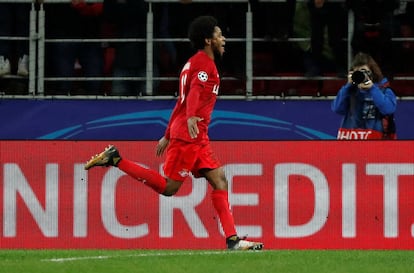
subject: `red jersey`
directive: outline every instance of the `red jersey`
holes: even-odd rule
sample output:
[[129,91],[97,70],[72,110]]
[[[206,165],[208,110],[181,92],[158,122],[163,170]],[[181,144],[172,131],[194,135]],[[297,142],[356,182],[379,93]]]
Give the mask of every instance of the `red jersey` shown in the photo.
[[[194,142],[204,144],[209,141],[208,134],[208,126],[211,120],[211,115],[217,98],[220,81],[217,69],[215,63],[204,51],[200,50],[196,54],[192,56],[184,66],[181,72],[179,82],[179,96],[176,104],[171,116],[165,135],[166,139],[178,139],[190,142]],[[193,117],[193,115],[204,119],[197,123],[200,132],[195,140],[191,138],[188,129],[187,122],[188,118]]]

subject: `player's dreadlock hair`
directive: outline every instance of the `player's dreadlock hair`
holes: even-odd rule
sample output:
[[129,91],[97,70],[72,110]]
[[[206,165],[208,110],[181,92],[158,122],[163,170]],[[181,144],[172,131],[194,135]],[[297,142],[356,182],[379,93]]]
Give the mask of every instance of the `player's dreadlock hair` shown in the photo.
[[203,49],[205,45],[205,39],[212,38],[213,36],[214,30],[218,23],[217,19],[211,16],[201,16],[194,19],[194,20],[190,25],[188,33],[188,36],[190,40],[193,47],[198,50],[199,49]]

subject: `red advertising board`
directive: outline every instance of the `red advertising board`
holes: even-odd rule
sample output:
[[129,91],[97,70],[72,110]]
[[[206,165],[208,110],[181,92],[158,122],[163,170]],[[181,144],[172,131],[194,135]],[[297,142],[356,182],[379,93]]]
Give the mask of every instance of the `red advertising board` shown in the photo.
[[[213,143],[213,147],[223,164],[229,183],[229,196],[239,235],[246,235],[253,240],[264,241],[266,249],[414,249],[414,141],[260,141],[254,142],[221,141]],[[139,182],[127,176],[116,168],[94,168],[86,172],[82,166],[90,156],[102,150],[109,143],[97,141],[0,141],[0,222],[0,248],[95,248],[118,249],[224,249],[224,239],[210,199],[211,189],[203,179],[188,179],[178,194],[172,197],[160,196]],[[119,148],[121,155],[149,168],[162,170],[162,158],[155,158],[155,141],[116,141],[115,145]]]

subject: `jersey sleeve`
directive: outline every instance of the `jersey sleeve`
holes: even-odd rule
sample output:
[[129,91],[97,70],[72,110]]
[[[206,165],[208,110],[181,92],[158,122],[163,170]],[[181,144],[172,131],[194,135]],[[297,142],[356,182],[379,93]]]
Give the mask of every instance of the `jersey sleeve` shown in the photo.
[[205,90],[205,86],[208,79],[209,75],[211,75],[210,70],[211,70],[210,66],[201,66],[200,63],[196,63],[193,69],[191,78],[190,82],[189,91],[187,97],[186,113],[187,119],[197,115],[197,111],[199,107],[200,94]]

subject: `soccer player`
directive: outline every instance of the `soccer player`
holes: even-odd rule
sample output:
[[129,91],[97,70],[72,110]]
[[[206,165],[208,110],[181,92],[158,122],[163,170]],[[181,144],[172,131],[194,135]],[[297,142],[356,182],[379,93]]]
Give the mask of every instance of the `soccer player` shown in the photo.
[[220,81],[218,71],[214,59],[223,56],[226,39],[223,35],[216,19],[210,16],[199,16],[191,23],[189,29],[189,38],[193,47],[198,50],[186,63],[181,72],[179,82],[179,95],[164,136],[159,140],[156,149],[156,156],[162,156],[166,150],[166,157],[164,167],[165,177],[161,176],[158,172],[142,167],[127,159],[121,157],[116,147],[109,145],[103,152],[92,157],[85,165],[86,170],[96,166],[115,166],[129,175],[145,184],[160,194],[167,196],[172,196],[179,190],[185,180],[191,173],[196,177],[204,177],[212,187],[212,203],[219,217],[226,239],[226,245],[229,250],[259,250],[263,249],[263,243],[247,241],[237,235],[233,217],[229,207],[228,194],[228,183],[222,167],[212,151],[207,132],[219,88]]

